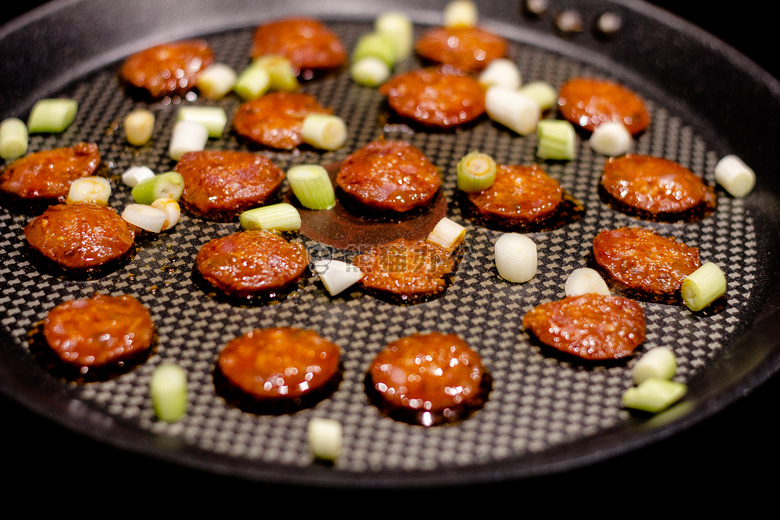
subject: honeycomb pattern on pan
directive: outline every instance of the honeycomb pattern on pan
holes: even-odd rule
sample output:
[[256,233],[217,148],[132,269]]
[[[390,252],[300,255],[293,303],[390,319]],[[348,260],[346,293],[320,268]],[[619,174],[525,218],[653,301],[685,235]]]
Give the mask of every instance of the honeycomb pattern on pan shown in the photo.
[[[615,366],[585,365],[551,355],[528,341],[519,323],[523,314],[536,304],[561,297],[567,272],[584,264],[594,234],[605,228],[640,223],[699,247],[703,259],[719,263],[730,281],[729,305],[717,315],[696,319],[685,308],[646,303],[647,339],[639,353],[653,346],[672,345],[679,359],[678,380],[687,381],[701,371],[727,346],[748,305],[756,266],[753,224],[741,202],[720,194],[717,212],[702,222],[689,224],[645,224],[604,207],[595,192],[603,160],[581,138],[576,161],[543,165],[587,210],[581,219],[555,231],[532,234],[539,248],[540,270],[532,281],[517,286],[500,280],[494,271],[492,246],[499,233],[470,224],[454,202],[454,166],[462,155],[477,148],[492,154],[499,162],[529,164],[535,160],[535,136],[519,137],[487,121],[457,132],[389,131],[388,136],[410,140],[443,170],[450,218],[468,227],[466,253],[451,286],[443,298],[413,306],[395,306],[355,291],[331,299],[313,276],[300,292],[277,304],[248,309],[207,298],[190,280],[192,261],[200,245],[236,229],[236,224],[219,224],[184,216],[173,231],[143,243],[130,264],[95,281],[68,281],[37,272],[25,257],[22,230],[27,218],[4,211],[0,214],[1,288],[0,304],[3,330],[24,351],[27,331],[55,304],[98,291],[133,294],[149,307],[158,328],[159,346],[147,363],[114,380],[84,385],[62,384],[65,390],[89,407],[137,429],[175,438],[209,452],[268,465],[309,466],[313,462],[306,443],[306,424],[315,415],[339,420],[344,428],[344,450],[333,471],[374,472],[472,466],[556,449],[625,422],[629,415],[619,406],[622,393],[630,384],[631,363]],[[485,408],[461,424],[427,429],[400,423],[381,415],[366,399],[362,379],[372,358],[387,342],[408,333],[435,330],[461,334],[481,355],[495,382]],[[335,394],[308,410],[276,417],[249,415],[227,405],[214,391],[211,374],[218,351],[230,339],[253,328],[273,325],[312,328],[342,347],[344,378]],[[112,204],[119,210],[129,201],[129,190],[119,185],[117,175],[133,164],[144,164],[161,173],[172,166],[166,151],[177,103],[149,105],[158,115],[154,143],[136,150],[125,144],[119,123],[129,110],[146,104],[129,98],[117,84],[115,67],[106,67],[64,89],[81,104],[77,119],[63,135],[31,135],[30,152],[83,141],[97,142],[115,183]],[[335,152],[266,153],[283,168],[299,162],[335,162],[382,133],[382,99],[377,91],[353,85],[345,71],[309,81],[303,87],[345,119],[351,132],[347,146]],[[659,101],[646,95],[654,122],[636,142],[636,151],[677,160],[714,183],[712,170],[720,154],[692,131],[682,114],[669,113]],[[172,425],[155,421],[148,396],[148,382],[154,367],[169,360],[180,364],[189,374],[189,411],[182,420]],[[574,74],[609,75],[570,58],[513,42],[511,49],[525,80],[540,79],[558,85]],[[207,36],[219,60],[239,69],[247,64],[252,30],[241,29]],[[355,23],[331,22],[349,48],[369,26]],[[247,149],[231,132],[208,143],[208,149]],[[314,254],[348,255],[301,236]],[[219,101],[231,117],[240,102],[233,96]],[[398,72],[417,66],[413,58],[398,65]],[[630,85],[644,95],[641,85]]]

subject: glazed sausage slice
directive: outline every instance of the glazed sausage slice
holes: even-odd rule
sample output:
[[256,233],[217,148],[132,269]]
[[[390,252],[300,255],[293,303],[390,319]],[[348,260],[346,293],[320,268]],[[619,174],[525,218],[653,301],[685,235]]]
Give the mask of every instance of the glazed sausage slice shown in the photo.
[[715,207],[716,200],[713,188],[705,183],[703,179],[678,163],[664,158],[632,154],[619,157],[611,157],[605,163],[600,183],[600,191],[608,204],[618,210],[644,219],[660,221],[693,220],[705,215]]
[[635,227],[624,227],[616,229],[600,231],[593,240],[593,259],[598,268],[614,288],[625,295],[665,303],[674,303],[680,300],[680,288],[685,277],[700,267],[700,259],[698,249],[678,241],[673,237],[665,237],[652,230]]
[[275,298],[297,286],[309,264],[309,255],[304,245],[299,242],[292,242],[277,234],[266,230],[248,230],[213,239],[203,245],[198,252],[195,259],[196,270],[205,282],[229,297],[244,300],[256,298]]
[[572,296],[538,305],[525,314],[522,321],[525,329],[544,344],[566,353],[588,360],[601,361],[619,359],[630,355],[645,340],[645,323],[644,310],[636,301],[620,296],[589,293],[578,296]]
[[184,208],[194,215],[217,221],[227,221],[233,219],[245,210],[271,202],[277,195],[285,174],[271,159],[259,154],[247,152],[227,150],[186,152],[179,160],[174,168],[184,178],[184,189],[180,200]]
[[27,243],[48,264],[67,274],[80,276],[100,273],[121,261],[128,259],[134,250],[135,238],[134,229],[112,208],[90,203],[70,203],[51,206],[25,226],[24,233]]
[[251,54],[254,59],[267,55],[278,55],[287,58],[294,67],[301,71],[310,70],[314,71],[338,68],[346,63],[347,59],[346,49],[339,36],[320,21],[315,19],[304,17],[292,17],[272,21],[258,26],[253,35]]
[[356,211],[364,210],[370,213],[406,213],[426,206],[435,196],[441,185],[439,170],[414,146],[404,141],[382,141],[371,142],[348,156],[342,163],[336,177],[336,183],[343,197]]
[[120,78],[127,84],[134,88],[144,92],[154,99],[159,99],[167,96],[182,95],[193,89],[201,73],[215,61],[214,54],[208,43],[204,40],[194,39],[160,44],[140,51],[128,57],[123,63],[119,71]]
[[588,131],[592,131],[599,125],[606,122],[612,122],[623,123],[632,135],[636,135],[643,131],[650,123],[650,116],[643,99],[627,87],[611,81],[592,78],[572,78],[564,83],[559,90],[558,106],[562,116],[574,124]]
[[49,311],[42,324],[42,334],[48,346],[63,364],[82,376],[90,372],[98,372],[101,376],[121,370],[146,358],[155,342],[155,327],[148,308],[131,295],[112,296],[105,294],[96,294],[89,298],[69,300],[58,305]]
[[234,129],[238,134],[254,143],[272,148],[290,150],[303,144],[303,123],[306,116],[310,114],[331,114],[332,110],[321,105],[314,96],[301,92],[272,92],[256,99],[242,103],[237,110],[233,122]]
[[253,330],[228,342],[219,354],[215,371],[215,383],[220,393],[230,402],[248,411],[263,413],[284,413],[311,405],[327,396],[337,386],[341,376],[339,346],[311,330],[288,327],[275,327]]
[[429,29],[422,34],[415,44],[415,50],[419,56],[434,63],[449,66],[466,73],[472,73],[482,70],[492,61],[506,56],[508,47],[505,39],[478,27],[470,26],[459,27],[437,27]]
[[433,332],[409,335],[391,342],[375,357],[367,372],[366,379],[367,392],[376,406],[385,414],[397,420],[425,426],[432,426],[463,420],[484,406],[492,386],[490,374],[483,365],[480,355],[456,334]]
[[363,288],[372,293],[396,302],[413,303],[426,300],[440,295],[445,291],[450,277],[455,268],[455,261],[451,253],[441,246],[422,240],[412,240],[401,238],[380,246],[375,247],[355,257],[352,263],[366,275],[359,281]]
[[415,124],[431,128],[444,129],[455,128],[475,120],[485,113],[485,92],[477,80],[470,76],[458,73],[446,72],[431,68],[423,68],[396,75],[380,87],[379,92],[386,96],[390,108],[403,118]]
[[35,210],[51,205],[65,202],[72,182],[79,178],[95,175],[101,162],[101,158],[97,144],[81,142],[69,147],[62,147],[33,153],[11,162],[5,169],[0,177],[0,191],[10,204],[23,205],[33,205]]

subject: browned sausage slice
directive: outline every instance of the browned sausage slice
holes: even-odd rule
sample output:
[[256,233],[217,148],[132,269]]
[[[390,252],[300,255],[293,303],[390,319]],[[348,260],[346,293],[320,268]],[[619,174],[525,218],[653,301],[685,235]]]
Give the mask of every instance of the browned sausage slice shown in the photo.
[[291,150],[303,144],[303,122],[308,114],[331,114],[332,110],[321,105],[314,96],[301,92],[272,92],[253,100],[242,103],[237,110],[233,122],[234,129],[238,134],[252,142],[272,148]]
[[439,170],[414,146],[404,141],[382,141],[371,142],[348,156],[342,163],[336,177],[336,183],[341,192],[358,210],[364,209],[371,213],[405,213],[426,206],[435,196],[441,185]]
[[228,342],[219,354],[215,374],[215,382],[220,393],[230,402],[248,411],[267,413],[283,413],[308,406],[326,397],[337,385],[340,379],[340,347],[311,330],[287,327],[253,330]]
[[620,296],[589,293],[583,295],[566,297],[562,299],[541,304],[526,313],[523,318],[523,326],[544,344],[583,359],[601,361],[619,359],[630,355],[645,340],[645,323],[644,310],[636,301]]
[[96,144],[82,142],[69,147],[63,147],[36,152],[11,162],[5,169],[0,177],[0,192],[13,204],[33,204],[36,208],[65,202],[72,182],[79,178],[95,175],[102,159]]
[[195,263],[197,271],[206,282],[229,297],[240,299],[267,298],[274,298],[296,286],[301,279],[309,263],[309,255],[304,245],[299,242],[292,242],[277,234],[266,230],[248,230],[213,239],[203,245],[196,255]]
[[374,359],[367,373],[366,381],[367,391],[378,408],[394,419],[425,426],[433,426],[462,420],[482,408],[492,387],[491,377],[483,365],[480,355],[456,334],[432,332],[403,337],[388,344]]
[[380,87],[380,93],[387,96],[388,105],[400,116],[413,123],[428,127],[442,129],[454,128],[475,120],[485,113],[485,93],[478,81],[470,76],[457,73],[449,73],[431,68],[411,70],[393,77]]
[[563,84],[559,90],[558,107],[564,118],[586,130],[592,131],[599,125],[606,122],[615,122],[624,124],[632,135],[636,135],[643,131],[650,123],[650,116],[643,99],[625,86],[606,80],[590,78],[572,78]]
[[206,41],[195,39],[160,44],[138,52],[128,57],[123,63],[119,72],[120,76],[126,83],[135,88],[146,92],[151,98],[158,99],[166,96],[183,95],[193,89],[201,73],[209,66],[214,63],[214,53]]
[[278,192],[285,175],[284,171],[263,155],[247,152],[227,150],[211,150],[184,153],[174,168],[184,178],[184,190],[180,199],[184,208],[194,215],[217,221],[227,221],[235,218],[242,212],[253,207],[265,205],[274,199]]
[[345,64],[347,60],[346,49],[338,35],[318,20],[304,17],[292,17],[272,21],[261,25],[254,31],[251,53],[252,58],[257,58],[267,55],[279,55],[288,59],[292,65],[300,71],[330,69],[336,68]]
[[716,205],[714,189],[705,183],[703,179],[678,163],[664,158],[642,155],[628,154],[621,157],[611,157],[605,163],[600,185],[600,189],[610,204],[620,211],[645,219],[662,221],[683,220],[692,220],[705,214]]
[[600,231],[593,240],[593,258],[597,266],[606,276],[611,285],[628,296],[666,303],[680,302],[680,288],[684,278],[701,266],[698,249],[678,241],[673,237],[665,237],[652,230],[635,227],[623,227],[619,229]]
[[505,39],[478,27],[470,26],[459,27],[437,27],[429,29],[422,34],[415,44],[415,49],[419,56],[438,64],[447,65],[464,72],[470,73],[482,70],[492,61],[506,56],[508,47]]

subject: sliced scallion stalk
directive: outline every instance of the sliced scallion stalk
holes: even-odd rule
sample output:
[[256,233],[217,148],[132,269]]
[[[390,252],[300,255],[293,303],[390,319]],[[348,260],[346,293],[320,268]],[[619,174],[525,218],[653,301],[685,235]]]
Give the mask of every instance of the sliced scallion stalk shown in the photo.
[[137,108],[127,114],[124,119],[124,128],[126,139],[132,146],[141,146],[149,142],[153,134],[155,125],[155,117],[154,113],[147,109],[143,108]]
[[359,85],[374,88],[379,86],[389,79],[391,73],[391,69],[385,62],[378,58],[370,56],[352,62],[350,66],[350,76],[353,81]]
[[313,262],[314,269],[318,274],[325,288],[332,297],[339,294],[356,283],[364,277],[364,273],[356,266],[340,260],[330,259],[323,259]]
[[227,124],[227,114],[223,107],[216,106],[186,106],[179,108],[177,114],[177,121],[190,121],[199,123],[206,127],[209,138],[218,138],[222,136]]
[[478,21],[478,10],[475,2],[471,0],[452,0],[444,7],[443,22],[444,27],[460,27],[462,26],[471,27],[476,25]]
[[33,105],[27,121],[28,132],[33,133],[58,133],[62,132],[70,126],[75,119],[78,109],[78,104],[75,99],[63,98],[49,98],[39,100]]
[[132,166],[123,172],[121,177],[124,184],[132,189],[140,183],[140,182],[151,178],[155,176],[155,174],[148,166]]
[[243,70],[238,76],[233,89],[244,101],[248,101],[256,99],[267,93],[271,85],[271,80],[269,72],[265,68],[251,64]]
[[188,403],[187,394],[187,375],[185,370],[178,365],[170,363],[163,363],[154,370],[150,380],[150,394],[154,410],[158,419],[168,422],[175,422],[185,415]]
[[439,220],[426,238],[427,241],[441,246],[450,251],[454,251],[464,240],[466,233],[466,228],[446,217]]
[[175,121],[169,145],[169,158],[176,160],[180,159],[183,154],[192,151],[200,151],[204,150],[209,138],[208,130],[203,124],[192,121]]
[[221,99],[231,91],[236,84],[238,74],[232,67],[224,63],[214,63],[202,71],[196,82],[196,86],[201,94],[208,99]]
[[297,78],[298,72],[287,58],[280,55],[267,55],[256,58],[253,62],[253,66],[258,66],[268,71],[270,82],[269,89],[279,91],[293,91],[298,89],[300,85]]
[[659,412],[667,408],[682,398],[687,392],[687,387],[685,384],[669,380],[656,378],[648,378],[638,385],[628,388],[624,393],[622,397],[622,405],[627,408],[631,408],[653,413]]
[[374,25],[375,31],[389,36],[393,41],[396,52],[396,59],[400,61],[410,56],[413,46],[413,25],[411,19],[405,14],[397,11],[381,13],[375,18]]
[[521,135],[527,135],[535,131],[541,116],[541,110],[539,104],[531,97],[524,94],[518,90],[500,86],[491,86],[485,92],[485,106],[486,112],[490,119]]
[[173,171],[169,171],[144,180],[140,182],[132,189],[131,193],[136,203],[146,205],[151,205],[155,200],[163,198],[169,198],[178,201],[180,198],[184,188],[184,179],[180,173]]
[[681,296],[686,306],[693,312],[697,312],[702,310],[721,297],[725,294],[727,287],[727,282],[723,271],[715,264],[711,262],[706,262],[684,279],[681,288]]
[[727,155],[720,159],[716,165],[714,172],[716,181],[730,194],[734,197],[739,198],[746,196],[753,190],[755,184],[756,178],[755,172],[744,163],[742,159],[735,155]]
[[341,423],[337,420],[318,417],[314,417],[309,421],[307,431],[307,438],[312,454],[318,459],[331,461],[335,461],[339,456],[342,448],[343,436]]
[[505,233],[498,238],[494,246],[495,264],[500,277],[512,283],[523,283],[529,281],[535,276],[537,269],[537,248],[532,239],[525,235],[517,233]]
[[547,110],[551,108],[556,104],[558,97],[558,92],[553,86],[546,82],[541,80],[535,80],[521,86],[518,92],[535,100],[539,106],[541,110]]
[[66,203],[73,203],[88,202],[104,206],[107,205],[112,191],[109,179],[98,176],[89,176],[76,179],[72,181],[66,199]]
[[0,123],[0,158],[9,161],[22,157],[27,153],[29,140],[28,130],[26,125],[21,119],[15,118],[7,118]]
[[509,59],[505,58],[498,58],[490,62],[487,66],[480,74],[478,78],[479,83],[485,88],[497,85],[513,89],[519,89],[522,83],[522,75],[516,63]]
[[167,213],[163,209],[152,207],[151,205],[132,203],[125,206],[121,216],[125,221],[146,231],[154,233],[160,233],[168,217]]
[[334,187],[327,171],[324,167],[314,164],[303,164],[291,167],[287,172],[287,179],[291,190],[302,206],[308,209],[317,210],[325,210],[330,209],[335,206],[336,202]]
[[296,231],[300,229],[301,225],[301,218],[297,209],[289,203],[277,203],[271,205],[258,207],[242,212],[239,216],[239,221],[242,228],[247,230],[262,229],[274,231]]
[[168,230],[177,224],[181,215],[181,210],[178,201],[171,198],[159,198],[152,202],[151,207],[163,210],[166,214],[166,219],[161,228],[161,231]]
[[603,295],[609,295],[610,293],[608,286],[600,274],[595,269],[584,267],[575,269],[570,273],[565,282],[565,292],[566,296],[574,296],[591,293]]
[[613,157],[621,156],[629,152],[633,144],[633,137],[626,126],[621,123],[615,122],[607,122],[599,125],[594,129],[589,140],[589,144],[592,149],[600,154]]
[[462,157],[458,163],[456,168],[458,189],[468,193],[480,191],[485,189],[491,186],[495,180],[497,166],[493,158],[489,155],[481,152],[473,151]]
[[347,128],[343,119],[335,115],[329,114],[316,114],[312,113],[307,115],[303,120],[301,134],[304,141],[308,144],[317,148],[325,150],[336,150],[342,147],[345,143],[348,136]]
[[633,380],[636,385],[641,384],[644,380],[652,378],[671,380],[675,374],[677,366],[675,356],[672,350],[667,347],[655,347],[650,349],[638,359],[632,370],[632,376]]
[[371,57],[377,58],[381,60],[391,69],[395,66],[397,59],[395,44],[392,38],[385,33],[377,32],[370,32],[360,36],[356,44],[351,57],[354,63],[364,58]]
[[563,120],[554,120],[547,119],[539,121],[537,128],[537,156],[543,159],[560,160],[573,160],[576,156],[576,132],[573,125],[569,121]]

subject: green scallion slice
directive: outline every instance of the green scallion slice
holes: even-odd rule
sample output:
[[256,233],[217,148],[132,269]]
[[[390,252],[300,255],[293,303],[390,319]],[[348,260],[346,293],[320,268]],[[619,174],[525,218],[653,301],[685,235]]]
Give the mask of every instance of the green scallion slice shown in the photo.
[[278,203],[274,204],[255,208],[242,212],[239,217],[239,221],[242,228],[247,230],[262,229],[274,231],[296,231],[300,229],[301,225],[301,218],[297,209],[289,203]]
[[227,124],[227,115],[224,108],[217,106],[186,106],[179,108],[177,114],[177,121],[191,121],[199,123],[206,127],[209,138],[218,138],[222,136]]
[[520,93],[535,100],[542,110],[546,110],[551,108],[556,104],[558,97],[558,91],[550,84],[541,80],[535,80],[523,85],[519,89]]
[[65,98],[51,98],[39,100],[35,103],[31,111],[27,122],[28,132],[33,133],[58,133],[62,132],[70,126],[75,119],[78,109],[78,104],[76,100]]
[[99,176],[88,176],[73,180],[70,185],[68,194],[66,198],[66,203],[92,203],[104,206],[108,204],[112,191],[110,182],[108,178]]
[[622,405],[627,408],[635,409],[653,413],[659,412],[667,408],[682,398],[687,392],[687,387],[685,384],[665,379],[656,378],[650,377],[638,385],[628,388],[624,393],[622,397]]
[[392,38],[385,33],[377,32],[372,32],[361,35],[356,44],[352,54],[352,61],[357,62],[364,58],[371,57],[377,58],[384,62],[391,70],[395,65],[398,59],[395,44]]
[[727,288],[727,284],[725,276],[722,270],[715,264],[711,262],[706,262],[684,279],[681,288],[681,295],[685,304],[691,311],[696,312],[701,311],[716,300],[724,295]]
[[649,350],[642,356],[637,361],[632,370],[632,377],[635,384],[640,384],[647,379],[653,378],[670,380],[674,377],[677,367],[676,359],[673,351],[668,347],[654,347]]
[[237,73],[232,67],[224,63],[214,63],[205,69],[196,81],[196,86],[201,94],[208,99],[221,99],[233,89],[237,80]]
[[461,158],[457,166],[457,185],[459,189],[465,192],[475,192],[483,190],[491,186],[495,180],[497,166],[493,158],[487,154],[475,151],[467,154]]
[[187,394],[187,375],[184,369],[177,365],[169,363],[160,364],[154,371],[150,381],[150,394],[154,410],[160,420],[168,422],[175,422],[185,415],[188,403]]
[[17,118],[6,118],[0,125],[0,157],[7,161],[13,160],[22,157],[27,153],[29,140],[27,127],[23,121]]
[[336,205],[335,193],[332,182],[328,173],[323,166],[313,164],[295,165],[289,169],[287,173],[287,178],[291,189],[301,205],[308,209],[317,210],[325,210],[330,209]]
[[560,160],[573,160],[576,156],[576,132],[573,126],[570,122],[563,120],[547,120],[540,120],[537,126],[537,156],[543,159]]
[[367,87],[374,88],[378,87],[388,80],[391,74],[391,69],[384,61],[375,57],[369,56],[353,62],[350,66],[350,77],[356,84]]
[[178,201],[180,198],[184,188],[184,179],[180,173],[173,171],[169,171],[141,181],[132,189],[131,193],[136,203],[147,205],[151,205],[156,199],[169,198]]
[[396,60],[401,60],[406,58],[411,54],[413,46],[413,24],[410,18],[406,14],[395,11],[383,13],[377,16],[374,22],[374,28],[376,32],[384,34],[388,36],[393,40],[396,56]]
[[319,114],[313,113],[306,116],[303,120],[301,134],[304,141],[308,144],[317,148],[325,150],[336,150],[342,147],[346,142],[348,135],[346,124],[340,117],[330,114]]
[[271,82],[270,74],[265,68],[252,64],[241,71],[237,78],[233,90],[245,101],[257,99],[270,90]]
[[124,120],[124,128],[127,142],[132,145],[137,146],[141,146],[149,142],[153,134],[155,125],[155,117],[154,113],[147,109],[143,108],[138,108],[128,113]]
[[339,456],[342,448],[343,436],[341,423],[337,420],[318,417],[314,417],[309,422],[307,430],[307,438],[312,453],[317,459],[335,461]]
[[298,81],[298,72],[287,58],[280,55],[267,55],[256,58],[253,62],[253,66],[257,66],[262,68],[268,72],[270,82],[269,89],[279,91],[294,91],[298,89],[300,85]]

